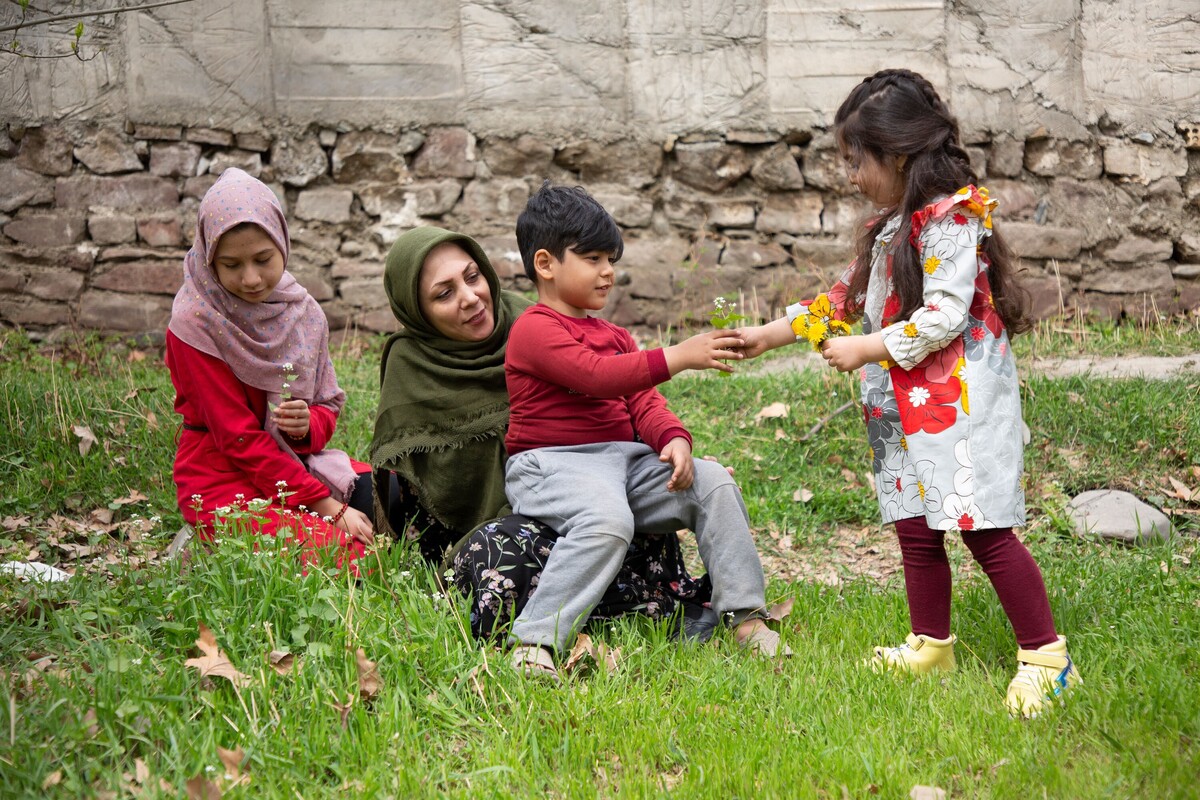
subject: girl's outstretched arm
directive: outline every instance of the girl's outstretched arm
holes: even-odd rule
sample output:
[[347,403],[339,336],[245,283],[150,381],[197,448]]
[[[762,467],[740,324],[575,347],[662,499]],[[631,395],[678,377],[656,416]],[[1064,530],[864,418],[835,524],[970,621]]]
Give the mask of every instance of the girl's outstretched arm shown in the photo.
[[744,358],[754,358],[769,350],[778,348],[796,341],[796,336],[792,329],[787,316],[760,326],[745,327],[729,332],[733,336],[742,339],[744,343],[740,350]]

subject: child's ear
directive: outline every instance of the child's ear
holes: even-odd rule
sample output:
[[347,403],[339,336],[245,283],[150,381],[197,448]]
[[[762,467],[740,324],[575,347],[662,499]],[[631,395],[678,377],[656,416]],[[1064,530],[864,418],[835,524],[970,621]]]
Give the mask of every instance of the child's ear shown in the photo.
[[553,267],[557,261],[547,249],[540,249],[534,253],[533,259],[535,272],[537,273],[538,277],[544,280],[553,280],[554,275],[553,271]]

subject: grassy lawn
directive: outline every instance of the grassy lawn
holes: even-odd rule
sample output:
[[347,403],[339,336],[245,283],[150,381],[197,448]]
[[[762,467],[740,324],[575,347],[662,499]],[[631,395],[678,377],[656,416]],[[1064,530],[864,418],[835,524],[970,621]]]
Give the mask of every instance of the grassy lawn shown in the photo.
[[[590,632],[614,652],[615,670],[582,661],[560,689],[518,679],[498,652],[470,641],[460,600],[441,596],[411,550],[400,546],[379,554],[369,576],[357,585],[328,565],[300,577],[292,557],[230,532],[215,551],[183,569],[159,557],[179,525],[170,475],[175,427],[170,382],[157,354],[94,339],[49,354],[14,334],[0,334],[0,486],[0,560],[40,560],[75,572],[64,584],[27,584],[0,574],[0,797],[216,797],[421,797],[907,797],[914,785],[940,786],[952,797],[1194,797],[1200,774],[1200,513],[1200,502],[1181,499],[1170,478],[1200,488],[1200,376],[1156,382],[1041,378],[1023,371],[1030,523],[1024,535],[1044,571],[1059,629],[1067,634],[1085,682],[1065,708],[1026,723],[1009,719],[1001,702],[1014,667],[1015,643],[990,586],[953,540],[959,671],[944,677],[905,681],[873,674],[860,664],[873,645],[899,643],[908,627],[894,535],[878,526],[861,421],[855,411],[836,415],[811,439],[801,442],[815,422],[855,395],[854,379],[818,370],[674,380],[663,389],[695,435],[698,450],[735,466],[764,555],[771,602],[795,601],[782,627],[797,656],[780,664],[755,660],[722,634],[706,646],[678,645],[658,626],[632,619]],[[1180,534],[1170,545],[1132,549],[1074,537],[1063,513],[1070,495],[1097,486],[1126,489],[1173,513]],[[1020,345],[1024,354],[1200,353],[1197,326],[1182,321],[1145,332],[1049,325]],[[336,367],[351,399],[336,444],[361,457],[368,446],[377,374],[377,341],[341,350]],[[203,655],[229,675],[203,678],[184,662]],[[202,622],[216,637],[207,654],[195,646]],[[787,405],[787,416],[758,418],[774,402]],[[96,442],[81,456],[84,429]]]

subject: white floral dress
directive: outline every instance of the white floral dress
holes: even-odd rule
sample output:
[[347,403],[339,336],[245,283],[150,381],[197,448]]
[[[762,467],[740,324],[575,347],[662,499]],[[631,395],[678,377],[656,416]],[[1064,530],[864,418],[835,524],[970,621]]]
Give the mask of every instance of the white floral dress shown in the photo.
[[[991,234],[990,212],[996,203],[985,190],[969,186],[926,207],[913,216],[913,236],[925,274],[922,306],[908,319],[894,320],[900,304],[891,284],[890,256],[885,248],[900,225],[898,215],[886,223],[873,249],[871,271],[862,320],[864,335],[879,331],[894,361],[866,364],[861,371],[861,394],[879,504],[884,523],[923,516],[931,529],[963,531],[1017,526],[1025,523],[1022,420],[1018,378],[1006,330],[993,305],[981,243]],[[827,294],[836,318],[850,321],[843,309],[852,266]],[[788,307],[789,321],[809,312],[807,303]]]

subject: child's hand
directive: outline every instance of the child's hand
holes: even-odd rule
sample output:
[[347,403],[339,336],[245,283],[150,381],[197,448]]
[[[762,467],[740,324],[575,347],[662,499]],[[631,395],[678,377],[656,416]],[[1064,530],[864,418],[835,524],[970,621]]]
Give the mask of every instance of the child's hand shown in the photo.
[[783,317],[765,325],[740,328],[729,332],[743,339],[744,344],[741,349],[741,354],[746,358],[754,358],[768,351],[796,341],[796,337],[787,318]]
[[868,362],[889,360],[892,358],[883,343],[882,334],[876,333],[868,335],[855,335],[834,337],[823,342],[821,346],[821,354],[828,364],[841,372],[856,370]]
[[311,412],[307,403],[300,399],[282,401],[272,412],[274,421],[282,432],[293,439],[302,439],[309,434]]
[[730,331],[717,330],[695,335],[681,343],[664,349],[669,371],[672,376],[686,369],[715,369],[726,372],[733,372],[733,367],[724,363],[719,359],[742,359],[740,349],[743,345],[742,339]]
[[682,491],[690,488],[694,480],[694,467],[691,447],[687,440],[679,436],[669,441],[660,454],[660,462],[673,464],[673,471],[666,488],[669,492]]
[[347,508],[342,517],[336,524],[351,535],[353,539],[367,545],[374,543],[373,526],[370,520],[366,515],[354,508]]

